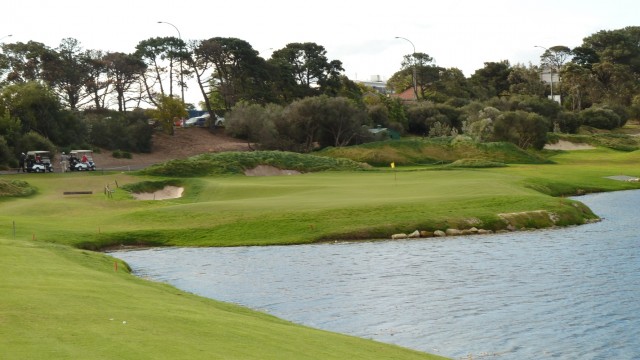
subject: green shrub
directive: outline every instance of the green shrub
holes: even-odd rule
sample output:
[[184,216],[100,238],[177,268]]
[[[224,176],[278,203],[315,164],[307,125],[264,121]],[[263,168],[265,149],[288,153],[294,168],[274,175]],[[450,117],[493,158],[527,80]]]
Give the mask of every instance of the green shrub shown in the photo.
[[580,117],[583,124],[589,126],[600,129],[604,129],[609,130],[617,128],[621,126],[621,119],[619,115],[612,110],[604,108],[590,108],[580,112]]

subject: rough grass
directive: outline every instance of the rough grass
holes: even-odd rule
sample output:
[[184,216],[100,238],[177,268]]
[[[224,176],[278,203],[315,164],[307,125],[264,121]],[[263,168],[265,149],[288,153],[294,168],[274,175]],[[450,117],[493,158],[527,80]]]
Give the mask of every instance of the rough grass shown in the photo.
[[198,155],[185,160],[175,160],[152,166],[142,171],[140,174],[158,176],[185,177],[194,177],[212,175],[242,174],[245,170],[254,168],[259,165],[269,165],[280,169],[295,170],[301,172],[315,172],[331,170],[337,171],[352,170],[362,170],[367,168],[366,164],[359,163],[346,159],[338,159],[327,157],[277,151],[258,151],[254,152],[229,152]]
[[449,163],[462,159],[473,159],[504,163],[531,164],[549,163],[547,159],[535,153],[525,151],[510,143],[478,143],[470,141],[456,141],[450,138],[431,138],[423,139],[416,138],[403,140],[393,140],[363,144],[358,146],[339,148],[329,148],[318,152],[319,155],[350,159],[359,162],[363,162],[375,166],[388,166],[392,161],[397,165],[420,165]]

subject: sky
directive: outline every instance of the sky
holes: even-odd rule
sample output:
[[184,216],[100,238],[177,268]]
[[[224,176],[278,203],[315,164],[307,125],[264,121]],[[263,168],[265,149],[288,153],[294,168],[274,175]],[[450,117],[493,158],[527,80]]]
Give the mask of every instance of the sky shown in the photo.
[[[359,1],[337,0],[312,1],[290,0],[208,0],[112,0],[101,2],[74,0],[33,0],[3,2],[0,6],[0,42],[20,42],[37,41],[55,49],[64,38],[76,38],[84,49],[132,53],[139,42],[151,38],[180,35],[183,40],[201,40],[217,37],[235,37],[246,41],[266,59],[273,51],[295,42],[312,42],[325,47],[329,60],[341,60],[345,75],[353,80],[369,80],[374,76],[387,79],[400,69],[403,56],[415,52],[425,53],[435,59],[435,65],[446,68],[457,67],[468,77],[489,62],[507,60],[512,64],[538,64],[544,47],[563,45],[571,48],[581,45],[582,39],[602,30],[613,30],[631,26],[640,26],[640,1],[634,0],[449,0]],[[186,91],[186,101],[196,103],[201,101],[195,85]]]

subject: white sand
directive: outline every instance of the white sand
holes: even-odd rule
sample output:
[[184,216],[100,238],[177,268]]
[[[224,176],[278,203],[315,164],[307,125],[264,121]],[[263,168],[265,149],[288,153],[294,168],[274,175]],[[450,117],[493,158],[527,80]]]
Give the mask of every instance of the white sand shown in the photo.
[[182,195],[184,188],[180,187],[170,186],[166,186],[162,189],[152,193],[133,193],[134,198],[138,200],[160,200],[180,198]]
[[574,143],[564,140],[560,140],[556,143],[550,144],[546,144],[543,149],[554,150],[583,150],[594,149],[594,147],[588,144],[580,143]]

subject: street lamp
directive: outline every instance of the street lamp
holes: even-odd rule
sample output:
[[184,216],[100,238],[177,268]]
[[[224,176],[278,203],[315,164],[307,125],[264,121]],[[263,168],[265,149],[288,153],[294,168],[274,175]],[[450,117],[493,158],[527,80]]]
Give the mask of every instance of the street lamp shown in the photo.
[[[551,100],[555,101],[554,95],[553,92],[553,65],[552,63],[549,67],[550,71],[550,86]],[[542,46],[536,45],[533,46],[536,47],[541,48],[547,51],[546,52],[547,54],[548,52],[550,56],[551,52],[548,48]]]
[[[180,60],[180,76],[181,96],[182,102],[184,105],[184,91],[183,72],[183,67],[182,60]],[[162,23],[167,24],[175,28],[175,29],[178,33],[180,41],[181,39],[181,34],[179,30],[176,26],[171,23],[163,21],[158,21],[158,23]]]
[[0,41],[4,40],[5,38],[13,36],[11,35],[13,34],[10,34],[6,35],[1,38],[0,37]]
[[398,39],[402,39],[407,41],[411,44],[413,48],[413,52],[412,56],[414,57],[413,62],[413,72],[412,76],[413,84],[415,98],[417,101],[418,97],[417,87],[416,80],[417,75],[416,77],[415,53],[416,55],[415,45],[409,39],[402,37],[397,36],[394,38]]

